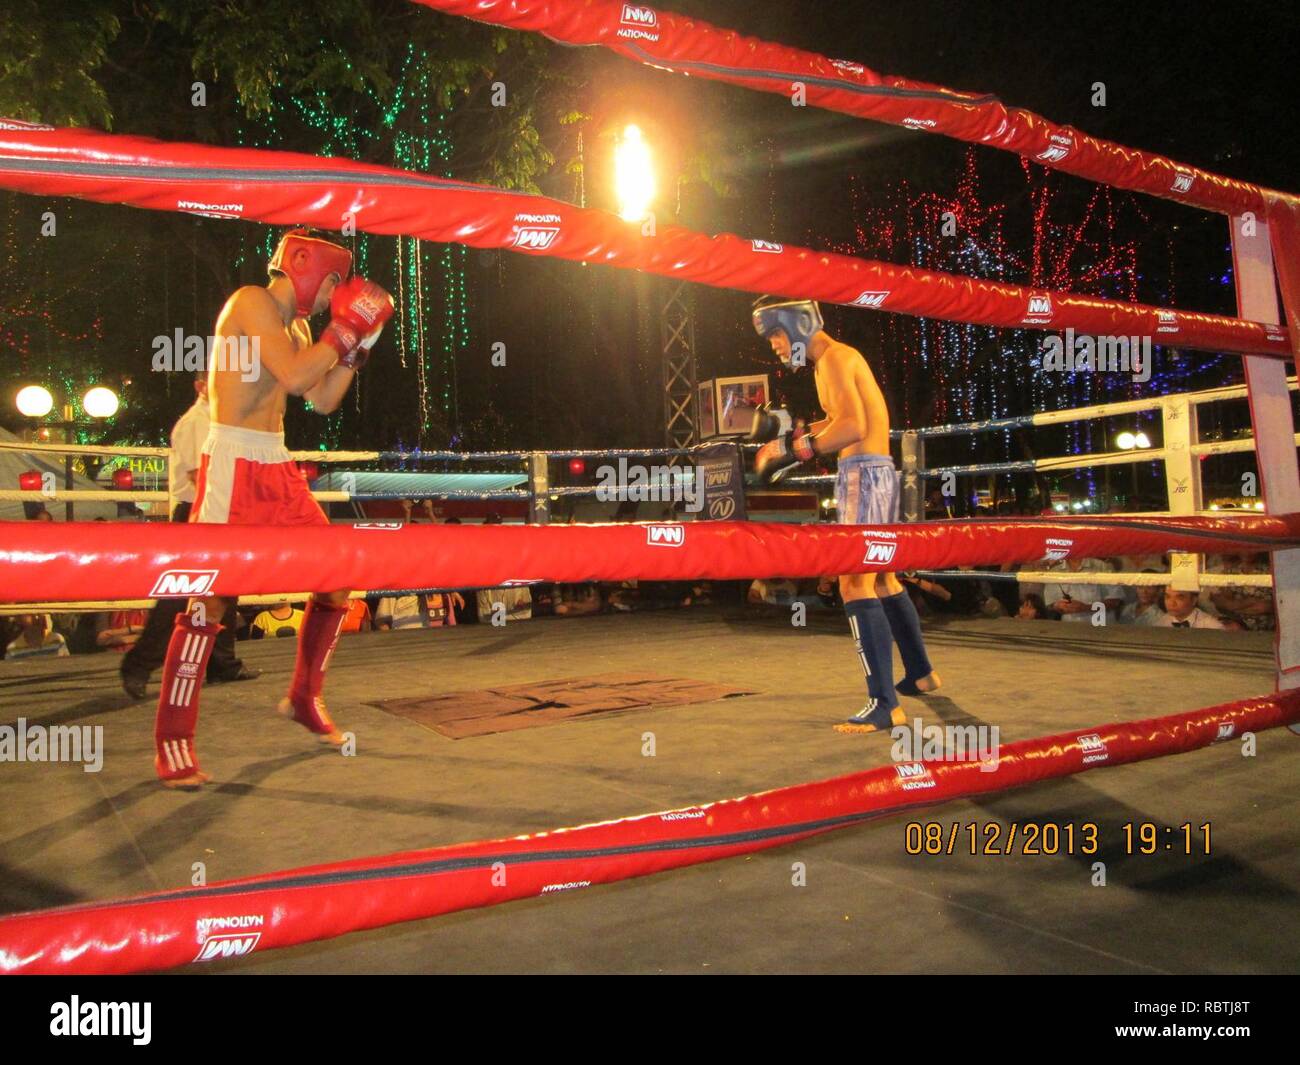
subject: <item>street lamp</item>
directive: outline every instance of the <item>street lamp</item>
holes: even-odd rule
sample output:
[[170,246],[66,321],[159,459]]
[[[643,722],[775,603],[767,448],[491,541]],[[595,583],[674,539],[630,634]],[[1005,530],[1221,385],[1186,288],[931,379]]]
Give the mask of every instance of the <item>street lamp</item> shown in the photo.
[[[1118,450],[1127,450],[1148,449],[1152,447],[1151,442],[1146,433],[1139,430],[1135,432],[1125,431],[1118,434],[1115,443]],[[1132,476],[1133,496],[1135,500],[1138,493],[1138,479],[1137,462],[1131,466]],[[1109,485],[1109,466],[1107,472],[1107,485]]]
[[[54,409],[54,398],[48,389],[38,385],[30,385],[20,390],[16,398],[16,406],[20,414],[34,420],[44,418]],[[103,386],[96,386],[88,390],[82,398],[82,410],[91,418],[100,420],[109,418],[116,414],[120,405],[119,398],[113,390]],[[70,402],[63,406],[63,419],[51,424],[64,430],[64,443],[71,443],[73,430],[78,424],[74,417],[74,411]],[[71,491],[74,485],[73,476],[74,456],[70,453],[65,456],[65,489]],[[65,503],[65,516],[68,521],[74,520],[74,505],[70,500]]]
[[38,385],[32,385],[22,388],[18,393],[16,399],[16,406],[20,413],[27,417],[38,418],[46,416],[53,408],[54,402],[53,397],[48,390]]
[[83,397],[82,406],[84,411],[93,418],[105,419],[113,416],[119,408],[119,399],[111,389],[101,386],[90,389]]
[[1117,435],[1116,442],[1117,448],[1121,450],[1148,449],[1152,446],[1149,437],[1143,431],[1133,432],[1124,431]]

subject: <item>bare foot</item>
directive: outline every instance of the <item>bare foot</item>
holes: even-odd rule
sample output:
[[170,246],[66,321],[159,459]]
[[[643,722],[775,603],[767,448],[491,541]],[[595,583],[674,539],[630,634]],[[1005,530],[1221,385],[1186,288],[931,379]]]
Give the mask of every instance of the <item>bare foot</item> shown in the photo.
[[931,672],[929,675],[916,681],[916,686],[919,691],[924,692],[932,692],[940,688],[942,682],[937,672]]
[[889,731],[873,725],[864,725],[844,723],[840,723],[833,726],[835,731],[844,734],[866,734]]
[[[344,734],[339,731],[327,714],[323,710],[322,704],[322,715],[331,728],[328,733],[317,732],[309,729],[320,743],[336,747],[342,747],[346,741]],[[304,725],[295,715],[295,711],[291,700],[286,697],[277,706],[277,713],[297,724]]]
[[203,785],[211,780],[211,775],[196,769],[195,771],[185,777],[165,779],[160,778],[160,782],[165,788],[177,790],[198,791]]
[[907,725],[906,713],[900,707],[896,707],[891,710],[891,720],[888,728],[865,721],[854,720],[840,723],[833,726],[834,730],[843,734],[868,734],[878,732],[890,733],[893,728]]

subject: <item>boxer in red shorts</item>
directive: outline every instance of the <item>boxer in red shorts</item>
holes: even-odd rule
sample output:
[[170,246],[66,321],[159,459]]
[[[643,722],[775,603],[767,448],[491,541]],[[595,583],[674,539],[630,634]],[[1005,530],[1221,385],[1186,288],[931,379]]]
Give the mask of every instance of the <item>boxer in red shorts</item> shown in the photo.
[[[269,264],[270,284],[239,288],[225,304],[216,322],[213,364],[208,372],[212,423],[202,453],[190,522],[248,525],[312,525],[329,523],[284,445],[283,418],[288,394],[303,396],[320,415],[335,412],[394,309],[391,297],[380,286],[359,277],[348,280],[352,255],[347,249],[300,229],[285,234]],[[191,599],[186,612],[178,616],[165,659],[155,733],[157,774],[166,787],[198,789],[211,778],[200,769],[194,744],[200,689],[214,641],[227,605],[221,598]],[[325,672],[347,611],[348,591],[314,594],[301,626],[295,669],[287,696],[277,708],[329,744],[344,742],[321,697]],[[315,343],[306,319],[328,308],[332,318]],[[230,358],[230,352],[251,352],[252,359]]]

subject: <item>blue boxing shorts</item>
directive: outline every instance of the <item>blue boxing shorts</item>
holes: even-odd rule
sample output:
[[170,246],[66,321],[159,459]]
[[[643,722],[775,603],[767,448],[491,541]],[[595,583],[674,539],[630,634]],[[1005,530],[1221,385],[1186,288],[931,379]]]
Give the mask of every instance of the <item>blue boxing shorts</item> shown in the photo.
[[898,521],[900,510],[900,477],[889,455],[862,454],[839,459],[836,489],[837,522],[841,524],[860,525],[894,524]]

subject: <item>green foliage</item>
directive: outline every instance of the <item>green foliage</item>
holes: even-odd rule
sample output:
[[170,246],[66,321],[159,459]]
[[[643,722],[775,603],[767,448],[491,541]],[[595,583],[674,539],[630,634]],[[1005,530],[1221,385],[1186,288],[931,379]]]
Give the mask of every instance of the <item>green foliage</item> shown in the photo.
[[111,106],[97,75],[122,27],[114,10],[121,5],[104,0],[66,0],[48,5],[35,0],[6,0],[0,7],[0,115],[60,125],[111,125]]
[[249,116],[270,111],[274,98],[280,94],[359,92],[368,87],[384,93],[392,88],[387,66],[403,43],[377,31],[376,5],[368,0],[340,0],[306,5],[299,0],[228,0],[224,3],[195,5],[191,0],[162,0],[157,7],[158,17],[193,40],[192,67],[195,76],[232,81],[244,112]]

